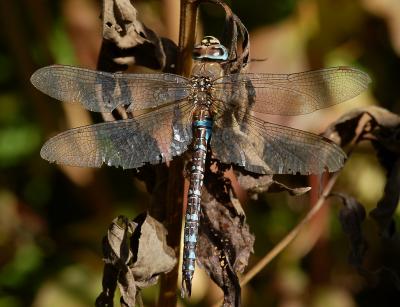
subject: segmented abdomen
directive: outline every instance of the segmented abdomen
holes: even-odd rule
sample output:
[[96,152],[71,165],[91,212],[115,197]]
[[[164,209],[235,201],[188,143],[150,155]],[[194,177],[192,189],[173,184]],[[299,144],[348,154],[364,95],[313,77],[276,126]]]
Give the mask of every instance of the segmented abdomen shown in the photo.
[[182,270],[183,275],[182,280],[182,297],[187,293],[190,297],[191,291],[191,283],[195,269],[196,253],[196,247],[200,214],[201,206],[201,191],[203,183],[207,148],[211,134],[212,124],[212,119],[208,117],[204,117],[203,119],[194,121],[193,125],[194,139],[194,151],[192,157],[192,164],[190,172],[190,182],[188,196],[188,201],[186,211],[184,233],[184,246]]

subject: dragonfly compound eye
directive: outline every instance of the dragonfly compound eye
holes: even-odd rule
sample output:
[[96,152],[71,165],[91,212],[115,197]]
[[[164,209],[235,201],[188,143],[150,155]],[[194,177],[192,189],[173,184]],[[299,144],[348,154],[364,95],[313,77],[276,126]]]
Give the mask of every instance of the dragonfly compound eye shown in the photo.
[[197,60],[210,61],[223,61],[227,60],[228,56],[228,52],[226,48],[221,44],[219,40],[214,37],[210,36],[205,36],[202,40],[200,44],[194,47],[192,55],[193,59]]

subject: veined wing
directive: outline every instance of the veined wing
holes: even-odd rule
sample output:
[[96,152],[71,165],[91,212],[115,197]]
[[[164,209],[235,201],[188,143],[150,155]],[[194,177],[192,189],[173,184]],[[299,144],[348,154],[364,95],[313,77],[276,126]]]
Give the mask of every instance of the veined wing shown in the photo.
[[247,121],[246,127],[233,124],[227,127],[223,125],[215,125],[211,140],[211,148],[214,156],[222,162],[227,164],[231,163],[243,166],[246,170],[257,173],[268,174],[318,174],[325,171],[334,172],[340,169],[343,165],[346,156],[339,146],[327,139],[311,133],[263,121],[252,116]]
[[100,167],[103,163],[126,169],[142,167],[145,163],[156,164],[171,160],[173,156],[180,155],[186,150],[192,139],[192,132],[191,123],[188,117],[190,105],[168,106],[140,116],[134,119],[106,122],[72,129],[59,134],[47,141],[41,149],[41,157],[49,161],[72,166],[89,167]]
[[334,105],[345,101],[358,95],[366,89],[371,80],[367,74],[359,70],[348,67],[338,67],[325,69],[291,74],[236,74],[228,75],[216,80],[214,84],[215,92],[215,98],[227,104],[239,105],[242,109],[246,108],[255,112],[270,114],[285,115],[296,115],[310,113],[316,110]]
[[128,111],[140,110],[160,106],[164,104],[179,100],[183,100],[188,96],[190,91],[188,79],[174,74],[134,74],[112,73],[103,72],[69,66],[57,65],[53,65],[38,69],[31,77],[31,82],[37,89],[58,100],[70,102],[81,103],[87,110],[98,112],[110,112],[118,106],[129,106]]

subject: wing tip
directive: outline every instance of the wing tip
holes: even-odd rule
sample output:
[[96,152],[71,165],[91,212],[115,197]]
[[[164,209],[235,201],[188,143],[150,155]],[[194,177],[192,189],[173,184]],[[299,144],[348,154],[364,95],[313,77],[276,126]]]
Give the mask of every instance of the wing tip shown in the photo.
[[54,64],[56,65],[50,65],[42,67],[38,69],[31,75],[30,80],[31,83],[34,87],[43,92],[46,93],[46,87],[42,85],[48,85],[51,80],[51,76],[55,71],[58,68],[62,67],[64,65],[58,65]]
[[53,163],[56,161],[52,159],[51,159],[49,155],[48,154],[48,144],[51,139],[46,142],[45,143],[42,147],[40,151],[40,157],[45,160],[50,161],[48,162]]
[[372,83],[372,79],[367,72],[357,68],[349,66],[339,66],[338,69],[347,72],[345,71],[349,72],[348,71],[355,74],[359,77],[361,77],[362,84],[364,88],[364,89],[368,88],[368,85]]
[[31,84],[36,88],[40,90],[40,82],[42,75],[43,77],[43,72],[46,67],[43,67],[38,69],[31,75],[30,80]]
[[[41,158],[49,162],[49,163],[66,166],[77,167],[83,167],[100,168],[105,162],[103,161],[99,163],[96,161],[91,161],[84,158],[86,154],[82,153],[81,155],[81,159],[67,159],[72,156],[67,154],[69,153],[58,150],[58,145],[61,145],[57,142],[59,139],[63,139],[59,137],[64,133],[60,133],[46,141],[40,150],[40,154]],[[76,151],[76,149],[71,148],[70,151]]]

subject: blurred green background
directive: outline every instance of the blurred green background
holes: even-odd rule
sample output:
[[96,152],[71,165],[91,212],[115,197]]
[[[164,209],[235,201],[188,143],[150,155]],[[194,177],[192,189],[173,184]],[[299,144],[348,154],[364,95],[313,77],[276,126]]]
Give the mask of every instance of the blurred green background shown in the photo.
[[[64,167],[49,164],[38,156],[41,146],[48,137],[69,128],[92,123],[94,117],[81,108],[52,101],[34,89],[28,80],[33,71],[41,66],[56,63],[95,68],[101,41],[100,0],[25,0],[9,1],[1,0],[0,6],[0,307],[18,307],[22,306],[49,307],[92,306],[101,289],[102,260],[101,241],[111,220],[120,213],[133,217],[145,210],[149,199],[144,185],[131,175],[135,172],[105,167],[99,170]],[[340,115],[353,108],[375,104],[400,114],[400,1],[396,0],[237,0],[228,2],[250,31],[252,58],[267,60],[251,64],[250,70],[256,72],[294,72],[338,65],[349,65],[361,68],[372,76],[373,83],[369,91],[350,102],[309,115],[292,118],[273,118],[276,122],[320,133]],[[243,306],[316,307],[352,307],[399,306],[400,294],[389,278],[374,286],[367,284],[348,263],[348,243],[337,218],[340,204],[332,201],[299,236],[293,244],[243,289]],[[294,197],[282,193],[263,195],[257,202],[242,198],[251,229],[256,237],[255,251],[250,263],[254,264],[288,232],[310,208],[311,201],[316,194]],[[355,196],[370,212],[381,196],[385,180],[384,172],[378,163],[371,146],[366,144],[359,146],[346,165],[335,189]],[[134,1],[141,20],[160,35],[177,41],[179,14],[179,0]],[[198,270],[195,277],[193,298],[180,302],[181,306],[207,306],[216,301],[221,292]],[[198,39],[204,34],[219,36],[222,32],[223,12],[210,5],[202,7]],[[371,268],[376,268],[382,253],[375,225],[367,220],[364,226],[369,245],[366,263]],[[157,286],[144,292],[145,305],[155,305]]]

